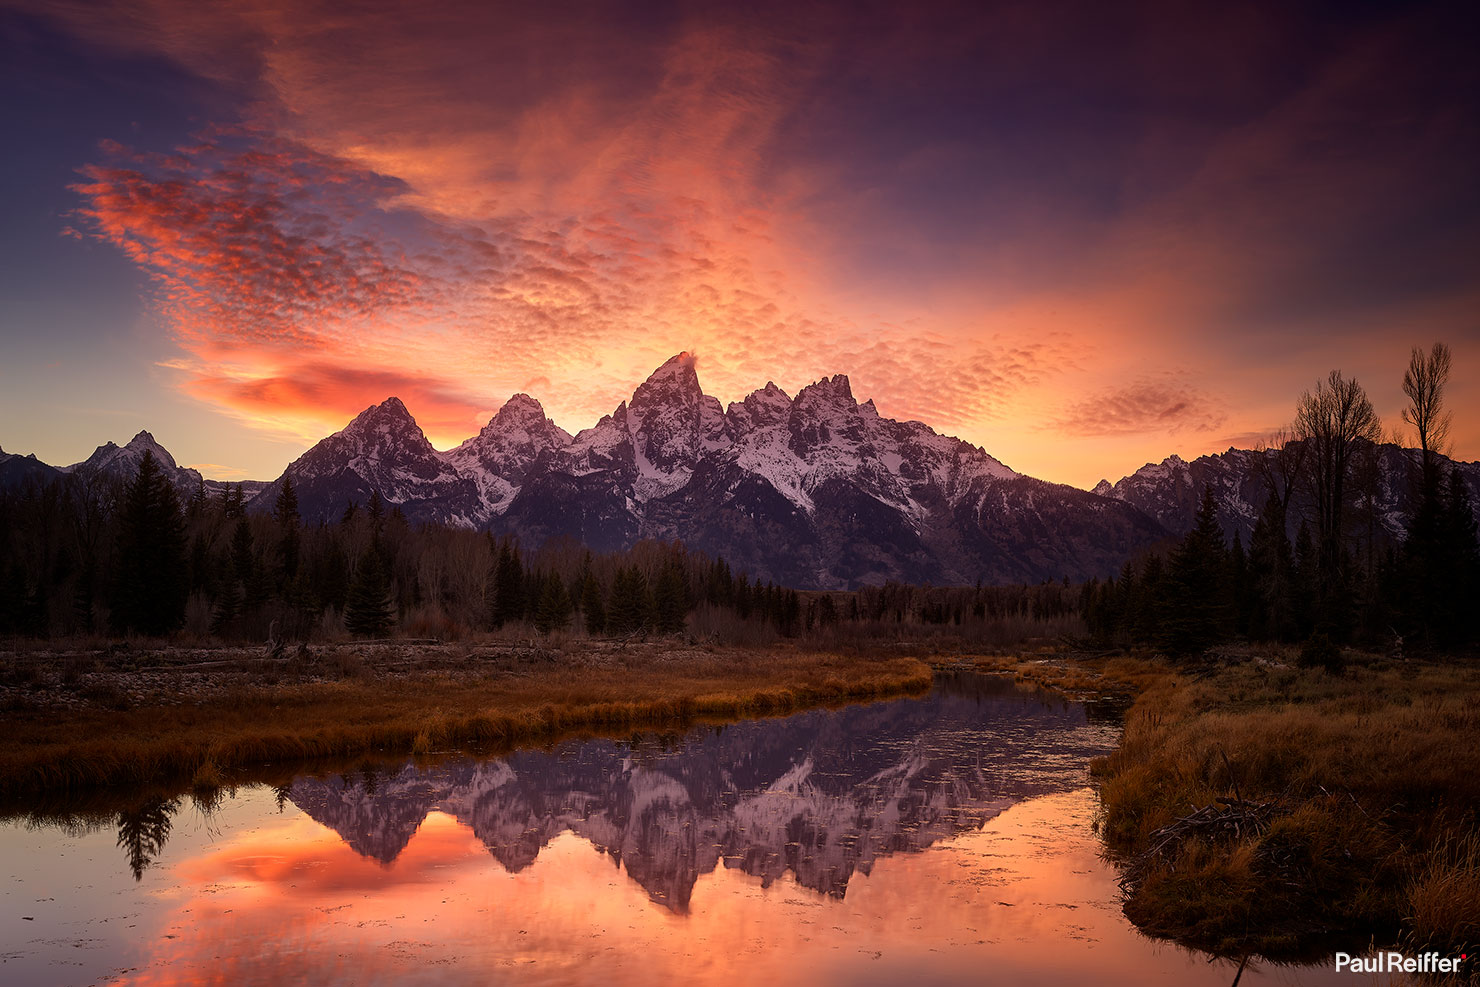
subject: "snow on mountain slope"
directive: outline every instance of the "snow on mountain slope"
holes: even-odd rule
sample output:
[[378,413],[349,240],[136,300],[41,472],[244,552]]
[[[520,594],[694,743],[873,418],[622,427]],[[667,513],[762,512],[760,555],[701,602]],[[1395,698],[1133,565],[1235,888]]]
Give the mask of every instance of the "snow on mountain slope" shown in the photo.
[[141,461],[146,451],[151,453],[183,498],[195,493],[204,481],[201,474],[194,469],[179,466],[171,453],[158,443],[149,431],[142,430],[122,447],[110,441],[100,446],[86,460],[60,468],[61,472],[82,476],[93,475],[119,479],[129,483],[136,475]]
[[[1119,555],[1164,534],[1121,502],[1049,485],[1032,487],[1030,518],[1016,506],[984,510],[993,489],[1026,480],[979,448],[915,422],[884,419],[871,401],[857,402],[847,377],[838,374],[804,387],[793,399],[772,383],[724,409],[700,387],[694,358],[683,352],[664,363],[609,415],[573,436],[556,426],[533,397],[512,396],[479,434],[446,454],[434,451],[401,402],[393,398],[360,414],[347,428],[317,444],[289,467],[305,517],[332,519],[374,491],[414,521],[433,520],[512,533],[532,545],[563,535],[602,551],[622,547],[644,537],[677,538],[697,549],[723,555],[753,575],[799,586],[836,588],[891,579],[965,582],[1107,574],[1120,565]],[[1068,540],[1043,522],[1045,503],[1053,517],[1085,520]],[[282,479],[253,499],[254,510],[270,507]],[[1003,554],[1030,546],[1032,563]],[[1024,499],[1016,492],[1001,503],[1020,506]],[[1115,506],[1087,512],[1088,500]],[[1030,540],[1013,527],[1035,532]]]
[[572,441],[572,436],[549,419],[538,401],[520,392],[512,396],[478,434],[443,455],[443,459],[461,475],[471,478],[478,485],[481,511],[486,518],[502,514],[518,492],[529,472],[541,458],[566,448]]
[[[337,518],[350,501],[364,505],[375,491],[390,505],[400,505],[411,521],[433,521],[472,527],[484,519],[479,485],[436,453],[399,398],[392,397],[363,411],[343,429],[318,443],[289,466],[284,474],[292,478],[302,515],[309,520]],[[253,509],[270,509],[282,484],[281,476],[250,502]]]
[[[1149,463],[1113,484],[1103,479],[1093,492],[1131,504],[1177,535],[1191,529],[1204,487],[1210,485],[1217,500],[1220,523],[1230,540],[1236,531],[1246,544],[1269,495],[1269,486],[1260,468],[1260,456],[1275,457],[1275,452],[1230,448],[1226,452],[1199,457],[1189,462],[1174,454],[1158,463]],[[1388,443],[1360,448],[1353,478],[1347,486],[1352,497],[1349,506],[1364,531],[1369,513],[1378,530],[1393,539],[1401,539],[1414,502],[1415,480],[1418,468],[1418,451]],[[1306,486],[1297,483],[1287,518],[1292,538],[1303,520],[1313,520],[1313,505]],[[1480,463],[1462,463],[1439,457],[1445,474],[1456,468],[1467,483],[1480,517]]]

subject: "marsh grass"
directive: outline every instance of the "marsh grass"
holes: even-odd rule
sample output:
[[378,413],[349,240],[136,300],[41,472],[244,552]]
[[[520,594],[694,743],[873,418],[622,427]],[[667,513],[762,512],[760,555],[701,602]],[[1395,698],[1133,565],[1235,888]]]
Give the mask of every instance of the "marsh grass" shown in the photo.
[[1120,748],[1091,766],[1100,783],[1102,831],[1110,857],[1127,862],[1146,852],[1153,833],[1222,797],[1270,805],[1275,819],[1264,829],[1227,836],[1188,835],[1128,890],[1126,913],[1144,931],[1221,953],[1295,957],[1323,936],[1396,937],[1443,950],[1475,944],[1480,902],[1480,862],[1477,811],[1480,807],[1480,666],[1405,663],[1369,658],[1350,661],[1343,674],[1258,661],[1227,667],[1177,671],[1167,667],[1149,679],[1127,715]]
[[115,708],[20,710],[6,713],[7,744],[0,752],[0,798],[11,799],[113,784],[144,785],[174,782],[213,787],[248,766],[365,754],[424,754],[459,746],[497,746],[537,741],[576,731],[617,732],[791,712],[808,706],[927,691],[932,678],[928,666],[909,658],[874,659],[799,652],[698,651],[672,657],[649,648],[599,667],[579,664],[554,651],[503,673],[474,676],[434,670],[386,677],[347,657],[332,658],[340,677],[336,681],[241,686],[198,703],[179,698]]

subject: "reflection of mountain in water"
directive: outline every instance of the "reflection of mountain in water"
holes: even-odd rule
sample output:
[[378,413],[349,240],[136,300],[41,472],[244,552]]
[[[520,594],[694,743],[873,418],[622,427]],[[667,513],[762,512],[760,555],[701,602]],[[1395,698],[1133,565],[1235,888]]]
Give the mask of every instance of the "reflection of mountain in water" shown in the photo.
[[612,856],[655,900],[677,911],[686,910],[694,883],[720,861],[770,883],[789,869],[801,885],[841,898],[855,869],[867,874],[878,856],[922,849],[962,831],[975,829],[1016,801],[1081,785],[1086,761],[1113,744],[1113,728],[1091,722],[1081,705],[1046,700],[998,679],[972,676],[942,680],[930,696],[695,731],[667,750],[657,742],[586,741],[490,761],[459,761],[421,770],[411,763],[396,773],[372,779],[300,779],[291,786],[290,799],[312,818],[334,829],[360,854],[389,863],[403,850],[428,812],[438,808],[466,824],[510,872],[529,866],[549,840],[568,829]]

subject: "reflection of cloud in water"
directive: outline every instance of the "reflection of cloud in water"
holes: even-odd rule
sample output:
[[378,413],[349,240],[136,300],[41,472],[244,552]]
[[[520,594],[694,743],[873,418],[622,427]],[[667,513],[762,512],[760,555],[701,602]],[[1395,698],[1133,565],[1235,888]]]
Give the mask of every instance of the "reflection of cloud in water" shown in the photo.
[[437,808],[467,826],[509,873],[523,871],[561,832],[573,832],[609,856],[656,901],[676,912],[686,912],[697,878],[722,863],[770,884],[789,870],[800,885],[841,899],[855,870],[867,874],[879,857],[917,850],[973,829],[1020,800],[1081,785],[1085,762],[1113,742],[1112,730],[1089,721],[1083,708],[1026,693],[1001,680],[970,678],[950,682],[925,699],[882,703],[695,731],[670,750],[653,741],[568,743],[551,752],[518,753],[500,761],[459,761],[421,770],[412,764],[380,778],[299,779],[290,790],[290,799],[309,816],[335,830],[359,854],[388,865],[399,857],[430,812]]

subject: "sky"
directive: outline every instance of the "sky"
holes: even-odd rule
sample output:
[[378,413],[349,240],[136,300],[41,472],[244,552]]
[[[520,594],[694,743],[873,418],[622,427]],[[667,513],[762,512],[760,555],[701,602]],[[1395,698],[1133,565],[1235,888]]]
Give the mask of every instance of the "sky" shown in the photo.
[[1177,452],[1185,458],[1258,442],[1291,420],[1298,396],[1333,368],[1362,381],[1389,431],[1401,426],[1401,378],[1412,346],[1452,346],[1453,455],[1480,460],[1480,70],[1473,3],[768,3],[255,2],[0,0],[0,341],[0,447],[64,465],[147,427],[177,458],[212,477],[266,479],[367,406],[398,395],[438,449],[472,436],[513,392],[531,393],[567,431],[592,426],[672,354],[693,352],[703,389],[729,403],[772,380],[788,392],[840,372],[887,417],[918,420],[979,445],[1019,472],[1086,488]]

